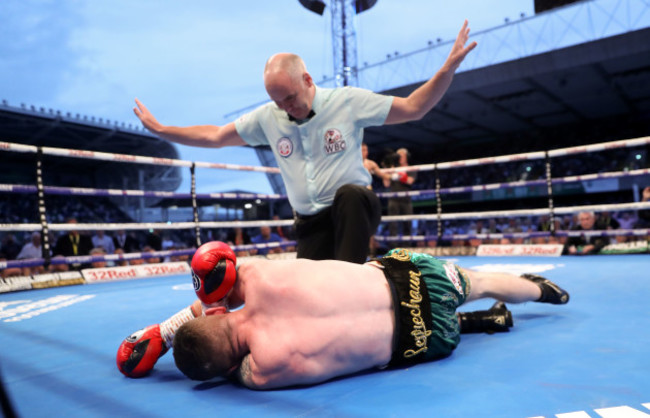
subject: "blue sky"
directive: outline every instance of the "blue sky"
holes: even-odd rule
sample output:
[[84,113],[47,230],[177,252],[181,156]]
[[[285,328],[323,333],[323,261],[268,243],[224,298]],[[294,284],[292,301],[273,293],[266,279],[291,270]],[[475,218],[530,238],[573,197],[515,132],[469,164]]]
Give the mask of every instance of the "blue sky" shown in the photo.
[[[304,9],[297,0],[254,0],[245,2],[198,0],[184,2],[164,0],[142,0],[137,2],[122,0],[1,0],[0,6],[0,98],[17,107],[22,103],[133,124],[139,123],[132,112],[134,97],[141,99],[162,123],[177,125],[224,124],[224,115],[266,99],[262,81],[262,68],[267,58],[274,53],[283,51],[301,54],[315,80],[332,75],[332,50],[329,11],[319,16]],[[356,17],[358,62],[376,63],[393,51],[408,52],[425,46],[429,39],[441,38],[447,40],[455,38],[464,18],[475,32],[503,24],[505,16],[515,20],[522,13],[533,16],[534,0],[379,0],[373,8]],[[264,174],[206,170],[199,171],[197,187],[200,192],[215,192],[240,189],[261,193],[272,193]],[[178,146],[181,159],[260,165],[253,150],[240,148],[214,150]],[[185,181],[181,191],[186,191],[189,183]],[[432,76],[438,68],[431,68]]]

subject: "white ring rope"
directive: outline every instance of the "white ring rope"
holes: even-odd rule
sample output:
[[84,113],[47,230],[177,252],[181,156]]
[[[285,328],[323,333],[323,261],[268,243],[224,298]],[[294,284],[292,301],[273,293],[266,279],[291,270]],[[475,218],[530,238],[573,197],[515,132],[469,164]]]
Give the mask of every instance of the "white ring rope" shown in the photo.
[[[493,183],[481,185],[467,186],[458,186],[447,188],[441,188],[439,192],[449,194],[456,193],[493,190],[501,188],[525,187],[529,186],[544,185],[548,182],[545,178],[536,180],[521,180],[512,182],[498,183]],[[584,181],[591,181],[599,179],[640,176],[650,174],[650,168],[644,169],[635,169],[635,170],[577,175],[551,179],[552,184],[557,184]],[[395,192],[381,192],[375,194],[380,197],[415,197],[435,194],[435,189],[416,190]]]
[[[431,171],[437,168],[441,170],[474,166],[489,164],[542,159],[546,158],[546,154],[543,150],[538,152],[533,152],[481,158],[431,164],[418,165],[387,169],[382,169],[387,172],[400,172]],[[603,151],[622,148],[628,148],[650,144],[650,136],[621,140],[588,145],[570,147],[552,150],[548,151],[548,157],[557,157],[580,153],[587,153]]]
[[[192,161],[112,153],[49,147],[42,147],[43,155],[49,155],[120,162],[187,167],[191,167]],[[545,159],[547,154],[543,151],[481,158],[412,166],[396,169],[386,169],[387,172],[400,171],[430,171],[436,168],[440,170],[498,163],[528,160]],[[557,157],[580,153],[587,153],[640,146],[650,144],[650,136],[644,137],[557,149],[548,151],[548,157]],[[277,167],[250,166],[218,163],[200,162],[194,162],[196,167],[274,173],[281,173]],[[37,153],[38,147],[34,146],[7,142],[0,142],[0,151],[10,151],[28,153]]]
[[[435,214],[407,215],[382,216],[382,221],[387,222],[417,220],[436,220],[439,218],[443,220],[451,220],[472,218],[476,219],[489,218],[514,217],[537,216],[549,214],[549,208],[532,209],[508,210],[457,213]],[[554,207],[554,213],[559,214],[571,214],[584,211],[601,212],[612,211],[650,209],[650,202],[633,202],[631,203],[611,204],[589,205],[566,207]]]
[[[503,233],[505,232],[493,233],[461,234],[452,234],[444,235],[440,238],[452,241],[455,240],[465,240],[472,239],[489,240],[507,238],[524,238],[522,239],[541,237],[549,237],[553,235],[557,237],[578,237],[583,235],[588,237],[597,236],[605,236],[609,237],[616,236],[633,236],[642,237],[650,235],[650,228],[638,228],[636,229],[598,230],[558,230],[553,233],[549,231],[539,231],[521,232]],[[385,237],[380,235],[374,237],[376,240],[381,242],[422,241],[436,240],[439,238],[434,234],[428,234],[426,235],[402,235]]]
[[[195,226],[195,222],[178,222],[172,223],[163,222],[159,223],[93,223],[75,224],[61,223],[48,225],[51,231],[84,231],[103,230],[107,231],[124,230],[143,230],[154,229],[167,230],[190,229]],[[549,214],[549,208],[540,208],[538,209],[529,209],[471,212],[448,213],[440,215],[440,219],[445,220],[492,218],[537,216]],[[554,207],[555,214],[571,214],[582,211],[591,211],[595,212],[650,209],[650,202],[634,202],[630,203],[590,205],[567,207]],[[293,219],[280,220],[227,221],[216,222],[212,221],[199,223],[202,228],[251,228],[263,226],[291,226],[295,223]],[[418,220],[438,220],[438,214],[421,214],[419,215],[401,215],[385,216],[381,217],[381,222],[392,222]],[[0,231],[40,231],[41,224],[34,223],[26,224],[0,224]]]
[[[189,198],[190,194],[165,191],[152,191],[90,188],[74,187],[44,186],[45,191],[49,194],[61,194],[91,196],[106,196],[149,197],[172,198]],[[225,192],[221,193],[209,193],[197,194],[197,198],[226,199],[260,199],[273,200],[286,199],[286,195],[273,194],[238,193],[231,192]],[[27,193],[31,193],[36,191],[36,186],[11,184],[0,184],[0,192]]]
[[[168,257],[183,256],[192,256],[195,252],[197,248],[189,248],[185,249],[138,252],[119,254],[93,255],[58,257],[53,257],[48,263],[53,265],[72,264],[88,264],[96,262],[111,262],[126,261],[157,258],[163,259]],[[284,241],[282,242],[275,242],[255,244],[237,245],[230,245],[234,251],[249,251],[255,249],[274,249],[292,246],[295,246],[295,241]],[[37,267],[46,264],[46,260],[42,258],[0,261],[0,269],[10,268]]]
[[[46,155],[109,161],[118,162],[183,167],[191,167],[193,163],[192,161],[133,155],[71,149],[48,147],[42,147],[43,154]],[[272,173],[280,173],[279,168],[275,167],[253,166],[231,164],[202,162],[194,162],[196,167],[218,169]],[[0,150],[27,153],[37,153],[38,147],[34,146],[7,142],[0,142]]]

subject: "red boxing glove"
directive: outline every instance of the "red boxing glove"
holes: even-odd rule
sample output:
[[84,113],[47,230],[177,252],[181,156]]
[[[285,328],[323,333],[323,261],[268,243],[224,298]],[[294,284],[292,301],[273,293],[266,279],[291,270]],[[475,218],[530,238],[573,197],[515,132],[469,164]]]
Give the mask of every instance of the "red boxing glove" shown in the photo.
[[236,257],[232,249],[225,243],[218,241],[213,241],[202,245],[197,250],[192,258],[191,265],[193,283],[197,296],[203,304],[210,305],[223,299],[233,287],[237,276],[236,265]]
[[136,378],[144,376],[150,372],[159,358],[166,353],[168,349],[163,340],[160,333],[160,326],[156,324],[137,331],[129,336],[123,341],[118,350],[116,359],[118,368],[125,376]]
[[400,172],[399,175],[399,181],[404,184],[407,184],[408,180],[408,176],[407,172]]

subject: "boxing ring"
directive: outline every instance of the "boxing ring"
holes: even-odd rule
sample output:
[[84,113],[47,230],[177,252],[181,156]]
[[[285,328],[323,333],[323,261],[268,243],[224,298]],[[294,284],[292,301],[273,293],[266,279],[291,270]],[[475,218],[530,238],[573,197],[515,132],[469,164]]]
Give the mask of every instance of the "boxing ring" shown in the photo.
[[[650,285],[647,275],[650,258],[647,254],[593,257],[457,257],[456,262],[469,268],[540,272],[571,292],[571,303],[561,306],[533,303],[510,305],[515,323],[509,334],[464,334],[458,348],[449,358],[404,369],[373,371],[305,388],[257,392],[223,381],[196,382],[186,379],[175,367],[170,352],[160,359],[150,376],[139,379],[127,379],[116,370],[115,355],[117,347],[128,334],[139,327],[158,322],[189,304],[194,295],[189,276],[182,275],[10,293],[0,296],[0,368],[8,394],[19,416],[29,417],[62,416],[105,416],[170,417],[195,415],[238,416],[313,416],[364,417],[417,415],[443,417],[645,417],[650,415],[650,362],[647,355],[650,344],[650,309],[647,304]],[[467,310],[488,308],[485,300],[460,307]]]
[[[130,280],[90,280],[91,272],[66,283],[63,277],[3,279],[0,287],[0,375],[7,401],[19,416],[177,416],[181,415],[292,416],[401,416],[413,414],[441,417],[650,417],[650,312],[646,295],[650,294],[649,254],[574,257],[554,256],[481,257],[443,254],[440,247],[415,249],[435,253],[464,267],[484,270],[542,274],[571,292],[571,303],[561,306],[533,303],[510,305],[515,325],[508,334],[463,334],[461,344],[449,358],[404,369],[370,371],[309,387],[264,392],[252,391],[226,381],[192,382],[176,370],[170,352],[160,359],[150,376],[129,380],[118,372],[115,362],[116,349],[126,336],[141,327],[160,322],[189,304],[195,297],[189,274],[159,267],[164,275],[146,274]],[[583,210],[604,211],[650,209],[650,203],[633,202],[565,207],[554,207],[553,188],[557,184],[584,180],[648,175],[650,169],[559,178],[551,177],[551,160],[557,156],[647,145],[650,137],[559,150],[409,167],[408,171],[442,170],[511,161],[544,160],[546,179],[474,186],[442,188],[438,177],[434,190],[406,192],[406,196],[433,195],[438,202],[435,213],[381,218],[385,222],[419,220],[435,222],[437,230],[434,234],[375,238],[386,243],[407,239],[413,242],[472,239],[560,238],[575,235],[574,231],[554,230],[520,233],[446,235],[441,227],[445,220],[540,215],[554,216]],[[74,195],[167,197],[184,194],[150,191],[81,189],[44,186],[40,175],[36,185],[0,185],[4,193],[38,193],[41,223],[0,225],[1,231],[48,231],[77,230],[194,229],[199,245],[201,229],[292,225],[292,219],[221,222],[199,221],[193,169],[202,163],[134,156],[35,147],[0,142],[0,151],[29,152],[76,158],[91,158],[130,163],[177,165],[191,168],[194,221],[176,223],[112,224],[48,224],[43,197],[49,193]],[[442,213],[441,196],[468,190],[489,190],[540,185],[548,190],[548,206],[535,209],[457,213]],[[193,254],[194,247],[172,251],[47,259],[0,261],[0,269],[100,261],[112,262]],[[647,244],[648,228],[592,232],[599,235],[625,236]],[[275,168],[203,163],[207,168],[276,172]],[[462,306],[461,310],[487,309],[492,302],[480,301]],[[234,247],[240,249],[286,246],[291,242]],[[229,199],[242,197],[234,194],[212,194],[203,197]],[[280,199],[284,196],[250,194],[251,198]]]

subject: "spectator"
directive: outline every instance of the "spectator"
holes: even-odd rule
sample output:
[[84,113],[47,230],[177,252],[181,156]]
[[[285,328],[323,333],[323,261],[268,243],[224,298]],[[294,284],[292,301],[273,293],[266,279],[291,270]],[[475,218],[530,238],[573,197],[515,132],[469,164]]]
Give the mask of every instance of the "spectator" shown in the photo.
[[123,230],[118,230],[116,234],[113,238],[114,249],[122,249],[124,253],[131,253],[140,251],[140,244],[130,233],[128,234]]
[[[55,256],[59,255],[67,257],[72,256],[76,256],[89,255],[90,251],[93,247],[91,238],[87,235],[81,234],[76,230],[72,230],[59,236],[53,250],[53,255]],[[76,218],[69,218],[66,223],[72,225],[78,224]],[[78,269],[86,266],[84,266],[77,263],[71,265],[73,269]]]
[[[650,209],[639,210],[638,215],[639,221],[637,224],[638,227],[650,227]],[[650,186],[648,186],[643,189],[642,193],[641,202],[650,202]]]
[[42,258],[41,232],[33,232],[31,235],[31,240],[23,246],[19,253],[16,257],[16,259],[38,259]]
[[[384,180],[384,185],[388,187],[391,192],[407,192],[411,190],[417,176],[415,173],[408,173],[405,171],[391,173],[390,180]],[[412,201],[410,196],[394,197],[388,199],[388,215],[413,215],[413,210]],[[384,160],[384,166],[387,168],[406,168],[409,164],[410,152],[405,148],[400,148],[394,153],[389,154]],[[400,223],[402,226],[402,231],[403,235],[411,235],[411,221],[403,222],[391,222],[389,226],[389,231],[391,236],[398,236],[398,229]]]
[[[25,244],[16,258],[19,260],[24,259],[41,259],[43,255],[42,253],[41,236],[41,232],[33,232],[31,235],[31,241]],[[32,267],[23,267],[23,275],[40,274],[45,272],[44,266],[36,266]]]
[[[231,247],[236,246],[247,245],[251,243],[251,239],[247,232],[240,227],[235,227],[228,232],[227,238],[227,242]],[[236,250],[233,248],[237,256],[240,257],[248,256],[251,254],[247,251],[241,250]]]
[[[390,180],[390,175],[382,171],[376,162],[368,158],[368,147],[366,143],[362,143],[361,147],[361,151],[363,160],[363,164],[366,170],[372,175],[379,178],[384,185],[389,184]],[[372,234],[369,241],[369,256],[376,256],[379,246],[374,237]],[[368,187],[372,190],[372,182]]]
[[70,268],[69,264],[63,263],[58,264],[54,262],[64,258],[64,256],[60,255],[56,255],[52,257],[52,261],[53,261],[49,268],[50,272],[56,273],[59,272],[66,272],[70,270]]
[[[390,180],[390,174],[384,173],[376,162],[368,158],[368,147],[366,143],[362,143],[361,147],[361,151],[363,160],[363,164],[365,168],[370,174],[376,176],[381,180],[384,185],[389,184]],[[372,188],[372,186],[370,185],[367,187]]]
[[[553,229],[551,229],[551,224],[549,215],[542,215],[539,219],[537,226],[537,230],[543,232],[552,232],[554,233],[561,229],[562,229],[562,219],[559,217],[554,217]],[[566,237],[560,237],[554,234],[548,237],[539,237],[534,240],[535,243],[540,244],[546,243],[551,244],[562,244],[566,241]]]
[[[144,258],[135,258],[137,259],[133,259],[129,260],[129,264],[132,265],[141,265],[145,264],[145,262]],[[145,252],[144,248],[143,251],[144,252]]]
[[[22,269],[18,267],[10,267],[8,268],[0,269],[0,277],[3,278],[19,276],[23,275]],[[6,257],[3,253],[0,252],[0,261],[8,261]]]
[[[548,215],[541,215],[538,220],[537,226],[537,230],[540,231],[544,231],[549,232],[551,231],[551,227],[550,216]],[[553,225],[556,226],[557,224]]]
[[162,240],[162,249],[165,250],[173,249],[175,246],[175,245],[174,241],[170,238],[169,234],[164,234]]
[[[160,257],[156,256],[155,256],[144,259],[144,263],[153,264],[158,263],[162,262],[161,261]],[[145,246],[142,251],[144,253],[153,253],[156,251],[153,247]]]
[[532,218],[530,217],[526,217],[521,225],[522,231],[525,232],[533,232],[537,231],[537,225],[533,223]]
[[161,251],[162,249],[162,239],[160,235],[160,231],[156,229],[154,230],[149,230],[151,231],[147,234],[146,241],[146,246],[150,247],[152,250],[157,251]]
[[115,250],[115,246],[112,238],[106,235],[103,230],[97,230],[95,235],[92,238],[93,247],[96,248],[100,247],[104,249],[107,254],[113,254]]
[[[128,265],[128,261],[122,258],[121,258],[116,261],[115,260],[115,265],[118,266],[124,266]],[[123,256],[125,252],[122,248],[116,248],[114,252],[114,254],[118,255]]]
[[562,219],[561,230],[565,230],[566,231],[571,230],[574,226],[575,225],[574,220],[572,215],[565,215]]
[[[488,227],[487,227],[485,232],[483,233],[493,234],[497,234],[501,233],[501,230],[498,225],[496,219],[492,218],[491,217],[488,221]],[[493,238],[487,241],[487,243],[492,244],[498,244],[500,240],[497,238]]]
[[[487,228],[484,225],[483,220],[479,219],[474,222],[471,222],[468,230],[468,234],[470,235],[487,234],[488,232]],[[482,238],[472,237],[468,241],[469,245],[473,247],[477,247],[482,244],[483,240]]]
[[[292,227],[288,227],[276,226],[274,232],[278,234],[283,241],[293,241],[295,238]],[[289,252],[295,251],[295,246],[287,246],[284,251],[291,251]],[[273,220],[280,220],[280,218],[277,214],[272,217]]]
[[619,229],[620,225],[619,221],[611,215],[610,211],[602,211],[599,215],[596,221],[596,229],[611,230],[615,229]]
[[[609,239],[606,237],[595,235],[589,236],[581,235],[574,237],[569,237],[565,246],[565,254],[574,255],[584,255],[597,254],[603,247],[609,243]],[[602,227],[596,225],[596,218],[594,213],[589,211],[584,211],[579,213],[578,218],[579,225],[573,229],[577,231],[591,231],[602,230]]]
[[[102,247],[96,247],[90,250],[90,255],[93,256],[104,256],[107,254],[106,250]],[[102,268],[107,267],[107,263],[104,259],[100,261],[95,261],[91,262],[91,267],[94,268]]]
[[633,212],[628,211],[624,211],[624,212],[617,214],[615,220],[618,222],[620,229],[633,229],[639,219]]
[[[271,232],[271,228],[268,226],[260,226],[260,234],[257,235],[251,238],[251,242],[255,244],[261,244],[275,242],[281,242],[282,240],[278,234]],[[279,253],[283,251],[281,246],[276,248],[260,248],[255,252],[259,255],[266,255],[270,253]]]
[[14,235],[10,233],[5,236],[2,243],[0,250],[8,260],[14,260],[17,256],[21,250],[21,244],[17,242]]
[[[524,232],[521,226],[521,222],[519,218],[509,218],[507,224],[503,229],[503,233],[514,234]],[[521,237],[511,237],[505,238],[502,239],[502,243],[508,244],[512,243],[519,244],[523,243],[524,239]]]

